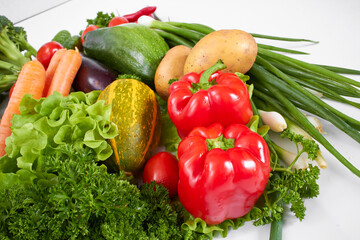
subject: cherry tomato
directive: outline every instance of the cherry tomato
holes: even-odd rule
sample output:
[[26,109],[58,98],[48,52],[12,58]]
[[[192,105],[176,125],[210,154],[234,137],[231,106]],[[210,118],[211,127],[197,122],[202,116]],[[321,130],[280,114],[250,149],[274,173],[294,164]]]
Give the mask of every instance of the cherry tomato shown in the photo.
[[82,33],[81,38],[81,42],[84,43],[84,36],[89,32],[99,28],[99,27],[95,25],[91,25],[87,27]]
[[118,16],[113,18],[112,17],[112,21],[111,19],[108,25],[108,27],[111,27],[119,25],[126,23],[130,23],[129,22],[125,17]]
[[179,174],[178,162],[174,155],[167,152],[159,152],[149,159],[145,165],[143,173],[143,183],[149,183],[152,181],[158,182],[156,183],[161,184],[169,191],[169,198],[174,197],[177,193]]
[[37,53],[37,57],[36,55],[37,60],[41,62],[43,65],[46,70],[47,68],[51,59],[55,53],[56,52],[60,49],[63,49],[63,46],[59,43],[55,41],[50,41],[41,46]]
[[12,86],[9,91],[9,100],[11,97],[12,93],[16,83],[16,81]]

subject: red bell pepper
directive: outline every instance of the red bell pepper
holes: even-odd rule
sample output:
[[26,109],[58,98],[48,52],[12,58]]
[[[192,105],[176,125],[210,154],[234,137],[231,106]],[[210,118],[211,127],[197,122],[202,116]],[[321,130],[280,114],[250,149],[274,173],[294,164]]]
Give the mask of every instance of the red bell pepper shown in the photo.
[[194,72],[186,74],[179,80],[172,83],[169,88],[168,109],[169,116],[176,127],[180,137],[184,138],[193,128],[201,126],[208,126],[216,122],[221,123],[225,127],[233,123],[247,124],[253,114],[248,90],[245,83],[234,73],[225,73],[218,71],[227,67],[220,61],[213,66],[199,74]]
[[244,125],[238,124],[233,124],[225,128],[220,124],[216,123],[208,127],[199,127],[190,132],[188,136],[181,141],[178,148],[179,166],[179,175],[178,194],[180,201],[185,208],[193,217],[202,219],[208,224],[218,224],[227,219],[232,219],[241,217],[248,213],[261,195],[265,188],[269,178],[270,170],[270,158],[268,146],[265,141],[258,133],[254,132]]

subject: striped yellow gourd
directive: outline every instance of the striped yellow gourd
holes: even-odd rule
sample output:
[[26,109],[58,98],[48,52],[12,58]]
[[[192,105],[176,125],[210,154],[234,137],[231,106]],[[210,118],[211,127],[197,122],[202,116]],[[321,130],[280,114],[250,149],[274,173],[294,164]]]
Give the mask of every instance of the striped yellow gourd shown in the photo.
[[144,83],[134,79],[118,79],[113,82],[104,89],[97,100],[104,100],[106,104],[111,104],[111,121],[115,123],[118,127],[119,133],[117,137],[109,140],[114,152],[111,158],[105,162],[110,171],[116,172],[122,170],[131,173],[135,173],[142,169],[143,165],[157,147],[160,140],[160,132],[161,128],[160,123],[161,118],[159,105],[156,99],[154,91]]

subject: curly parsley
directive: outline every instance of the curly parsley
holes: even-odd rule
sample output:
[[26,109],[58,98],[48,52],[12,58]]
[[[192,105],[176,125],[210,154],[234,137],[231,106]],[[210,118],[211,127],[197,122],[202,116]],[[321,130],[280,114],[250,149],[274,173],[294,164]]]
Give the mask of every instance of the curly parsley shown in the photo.
[[190,235],[192,239],[196,239],[196,233],[187,233],[181,229],[178,213],[168,198],[166,189],[160,185],[150,184],[143,185],[140,189],[129,181],[123,173],[115,174],[107,173],[106,167],[94,161],[94,151],[88,148],[83,151],[76,151],[71,147],[62,148],[63,152],[47,156],[47,168],[49,173],[53,173],[57,177],[53,181],[37,179],[32,185],[24,187],[23,185],[0,190],[0,239],[184,239],[185,234]]

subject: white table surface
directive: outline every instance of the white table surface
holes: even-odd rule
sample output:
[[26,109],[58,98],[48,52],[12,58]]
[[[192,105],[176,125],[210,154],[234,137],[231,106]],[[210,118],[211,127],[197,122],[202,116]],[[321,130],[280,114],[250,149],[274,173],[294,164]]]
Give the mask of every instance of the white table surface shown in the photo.
[[[306,38],[321,41],[316,45],[304,43],[287,43],[273,42],[278,46],[293,48],[311,53],[311,55],[296,57],[307,62],[360,69],[360,0],[323,0],[313,1],[309,0],[297,1],[274,0],[232,1],[195,0],[171,1],[162,0],[156,1],[75,0],[69,1],[52,9],[49,2],[56,6],[60,1],[49,1],[44,5],[38,4],[46,0],[37,1],[19,0],[14,1],[0,0],[0,14],[8,16],[19,21],[18,25],[25,27],[28,33],[28,41],[37,48],[51,39],[59,30],[68,29],[72,34],[76,34],[86,26],[86,19],[95,17],[98,11],[119,13],[120,15],[133,12],[145,6],[158,6],[157,15],[164,20],[170,19],[176,21],[193,22],[206,24],[216,29],[224,29],[237,28],[253,33],[257,33],[280,36]],[[297,240],[304,239],[313,240],[326,239],[333,240],[342,239],[351,240],[360,239],[360,225],[359,221],[360,209],[360,179],[348,170],[322,147],[323,154],[329,165],[328,169],[322,170],[319,181],[320,187],[320,195],[317,199],[306,200],[305,204],[307,209],[305,218],[301,223],[290,212],[285,215],[283,230],[283,239]],[[351,162],[360,169],[360,145],[329,124],[325,122],[324,127],[328,140]],[[259,240],[268,239],[270,226],[254,227],[250,222],[238,230],[229,232],[227,239],[238,239]],[[328,101],[330,103],[356,119],[360,120],[360,110]],[[28,9],[32,16],[37,10],[42,13],[30,18],[24,14]],[[19,11],[14,10],[11,3],[19,5]],[[352,77],[360,82],[359,75]]]

